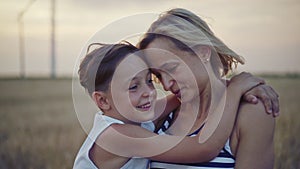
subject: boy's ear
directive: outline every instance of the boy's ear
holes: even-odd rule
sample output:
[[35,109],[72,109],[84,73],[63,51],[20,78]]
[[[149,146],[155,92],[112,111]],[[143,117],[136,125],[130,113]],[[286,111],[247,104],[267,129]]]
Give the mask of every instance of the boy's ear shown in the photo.
[[99,91],[96,91],[92,93],[92,98],[98,107],[103,110],[108,110],[112,107],[111,106],[107,98],[107,94],[103,92]]

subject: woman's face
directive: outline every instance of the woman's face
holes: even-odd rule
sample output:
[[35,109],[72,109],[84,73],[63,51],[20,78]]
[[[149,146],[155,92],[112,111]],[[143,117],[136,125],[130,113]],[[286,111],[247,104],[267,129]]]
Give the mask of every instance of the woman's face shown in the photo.
[[158,38],[150,43],[145,51],[146,55],[146,60],[150,68],[153,72],[160,80],[163,86],[166,91],[170,91],[183,101],[190,101],[199,95],[209,84],[209,80],[204,66],[201,61],[197,56],[193,55],[189,52],[178,49],[173,42],[166,38]]
[[148,67],[143,60],[138,56],[133,54],[126,57],[118,66],[116,70],[112,79],[111,86],[111,90],[112,98],[114,105],[118,112],[126,118],[131,121],[138,122],[142,122],[152,120],[154,117],[154,105],[156,97],[156,92],[153,85],[152,80],[151,74]]

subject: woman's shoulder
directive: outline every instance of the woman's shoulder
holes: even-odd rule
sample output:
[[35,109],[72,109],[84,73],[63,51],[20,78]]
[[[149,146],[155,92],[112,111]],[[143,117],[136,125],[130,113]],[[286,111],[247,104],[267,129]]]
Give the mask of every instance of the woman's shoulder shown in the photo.
[[267,133],[273,131],[275,127],[275,119],[272,115],[267,113],[264,106],[260,100],[257,104],[253,104],[244,102],[241,103],[239,107],[236,125],[237,129],[238,129],[239,135],[242,135],[249,132],[254,133],[258,131]]
[[231,139],[230,144],[232,152],[236,155],[237,147],[240,144],[241,140],[254,140],[258,141],[258,139],[264,140],[262,141],[265,142],[269,142],[273,137],[275,126],[275,119],[272,115],[267,113],[264,106],[260,100],[257,104],[254,104],[243,102],[240,104],[236,121],[235,126],[231,135]]
[[242,120],[248,123],[256,123],[269,121],[273,121],[274,119],[274,118],[271,114],[267,113],[263,104],[261,101],[257,101],[259,102],[256,104],[254,104],[246,102],[241,102],[238,112],[238,118],[242,118]]

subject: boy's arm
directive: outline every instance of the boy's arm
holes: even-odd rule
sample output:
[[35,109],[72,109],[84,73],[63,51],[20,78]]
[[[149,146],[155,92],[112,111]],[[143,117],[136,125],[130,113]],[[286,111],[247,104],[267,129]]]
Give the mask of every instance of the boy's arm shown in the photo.
[[249,102],[247,103],[257,104],[259,100],[262,101],[263,104],[265,108],[265,113],[271,114],[275,117],[279,116],[280,112],[279,105],[279,96],[276,92],[271,86],[264,84],[265,85],[260,85],[256,87],[244,94],[243,99],[243,100]]
[[213,158],[216,154],[211,154],[209,148],[204,144],[199,144],[198,139],[195,137],[178,136],[164,135],[158,135],[141,127],[135,125],[127,124],[114,124],[108,128],[97,138],[96,143],[99,146],[103,149],[113,154],[120,156],[132,158],[133,157],[144,157],[156,160],[168,162],[177,162],[182,163],[199,162],[208,161]]
[[169,162],[191,163],[208,161],[217,156],[220,151],[223,147],[226,141],[230,135],[235,121],[235,117],[239,106],[241,95],[254,86],[261,82],[259,79],[254,79],[248,74],[242,74],[238,78],[227,87],[226,100],[224,109],[217,109],[213,114],[223,113],[220,121],[217,125],[208,120],[204,126],[208,128],[213,128],[217,126],[210,136],[211,130],[205,130],[201,131],[201,136],[208,136],[206,141],[199,143],[198,137],[175,136],[165,135],[159,136],[154,133],[135,125],[125,124],[114,124],[103,132],[97,139],[97,144],[108,151],[120,156],[131,157],[137,156],[138,157],[149,157],[150,159]]
[[198,137],[175,136],[167,135],[161,135],[161,136],[135,125],[127,124],[114,124],[104,131],[97,139],[97,144],[106,150],[120,156],[131,157],[146,157],[155,160],[167,162],[189,163],[204,162],[213,159],[220,151],[223,147],[231,132],[238,107],[241,94],[238,92],[229,92],[231,97],[226,100],[226,107],[220,123],[215,131],[208,140],[203,143],[199,143]]
[[[211,116],[211,120],[207,121],[204,128],[201,131],[197,137],[192,137],[189,141],[188,137],[183,139],[177,146],[162,154],[150,158],[159,161],[172,162],[191,163],[208,161],[212,159],[217,156],[224,146],[232,131],[235,122],[236,116],[239,106],[241,95],[240,91],[233,89],[235,88],[228,87],[226,99],[225,106],[219,106],[220,109],[214,109],[217,111],[213,114],[222,113],[223,114],[218,124],[215,123],[215,117]],[[201,140],[205,137],[207,138],[205,141]]]
[[[243,95],[242,100],[252,104],[256,104],[260,101],[258,100],[262,101],[266,111],[266,113],[271,114],[275,117],[277,117],[280,115],[279,100],[279,96],[275,90],[269,85],[265,84],[263,84],[255,87]],[[228,85],[230,82],[230,80],[226,80]]]
[[174,94],[169,94],[171,95],[167,95],[167,96],[157,100],[155,108],[155,112],[156,116],[155,120],[153,122],[156,127],[159,127],[158,124],[163,121],[165,121],[166,117],[169,116],[170,113],[179,107],[181,103],[180,102]]
[[[227,88],[227,92],[223,97],[224,104],[219,104],[207,121],[198,138],[199,138],[198,142],[191,142],[183,140],[182,142],[168,152],[156,156],[151,158],[155,160],[171,162],[177,162],[181,159],[184,163],[201,162],[206,161],[211,159],[218,155],[221,150],[224,146],[228,138],[231,134],[233,128],[240,103],[240,99],[242,95],[250,89],[264,82],[261,79],[254,77],[250,74],[246,73],[242,73],[237,77],[235,78]],[[220,116],[221,112],[221,119],[218,121],[215,120],[216,116]]]

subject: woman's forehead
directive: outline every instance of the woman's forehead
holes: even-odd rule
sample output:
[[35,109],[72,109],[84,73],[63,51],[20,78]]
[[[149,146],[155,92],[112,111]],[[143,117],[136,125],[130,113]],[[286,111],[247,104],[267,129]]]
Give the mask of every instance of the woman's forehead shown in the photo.
[[183,55],[186,55],[186,53],[187,52],[183,51],[176,46],[173,41],[165,37],[159,37],[155,39],[150,43],[149,44],[145,50],[146,50],[144,53],[146,58],[149,59],[153,60],[153,56],[159,57],[160,56],[166,59],[171,59],[169,58],[177,59],[181,60]]
[[168,50],[163,49],[159,48],[149,48],[144,50],[144,56],[145,60],[149,67],[150,68],[159,68],[163,65],[169,62],[172,62],[182,60],[177,55],[172,52],[171,52]]
[[170,39],[163,37],[159,37],[155,39],[150,43],[149,44],[147,47],[148,48],[154,48],[163,49],[167,50],[171,52],[174,50],[178,50],[175,45]]

